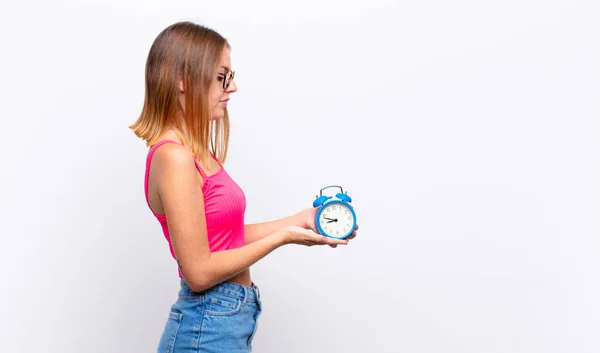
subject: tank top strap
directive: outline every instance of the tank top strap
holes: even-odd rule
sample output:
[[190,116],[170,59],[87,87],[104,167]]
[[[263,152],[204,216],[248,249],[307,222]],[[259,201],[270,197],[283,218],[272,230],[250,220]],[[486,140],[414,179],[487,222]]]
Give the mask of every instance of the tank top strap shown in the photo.
[[213,154],[211,154],[212,157],[219,166],[220,168],[224,168],[223,167],[221,163],[217,157]]
[[200,173],[205,183],[206,182],[208,181],[208,176],[205,172],[202,167],[195,158],[194,161],[197,169]]
[[[204,181],[208,181],[209,179],[209,177],[204,170],[199,162],[195,160],[195,162],[196,166],[202,177]],[[210,156],[218,165],[220,169],[223,169],[223,167],[219,160],[211,153]]]

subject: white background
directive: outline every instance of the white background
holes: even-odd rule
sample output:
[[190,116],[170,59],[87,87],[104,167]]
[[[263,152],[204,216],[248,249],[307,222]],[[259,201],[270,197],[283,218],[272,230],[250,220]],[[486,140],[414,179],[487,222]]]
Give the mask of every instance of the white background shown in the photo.
[[158,224],[144,204],[143,186],[146,146],[127,128],[141,111],[145,60],[152,41],[163,28],[179,20],[191,20],[216,29],[230,41],[238,91],[230,103],[232,130],[231,152],[226,168],[248,194],[247,222],[280,218],[310,206],[320,187],[340,183],[353,198],[361,227],[359,237],[347,247],[335,249],[291,246],[279,249],[253,267],[253,278],[261,289],[265,309],[254,344],[256,352],[583,353],[600,351],[599,215],[600,7],[594,0],[329,1],[187,1],[72,1],[2,2],[0,13],[1,175],[0,218],[1,250],[0,334],[1,352],[154,352],[178,285],[176,269]]

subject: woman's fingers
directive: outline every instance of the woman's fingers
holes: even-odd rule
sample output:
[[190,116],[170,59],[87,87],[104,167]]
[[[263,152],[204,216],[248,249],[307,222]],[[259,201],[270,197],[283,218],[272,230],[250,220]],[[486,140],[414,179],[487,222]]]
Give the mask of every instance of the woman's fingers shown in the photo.
[[360,226],[356,225],[354,230],[350,236],[349,235],[348,239],[354,239],[357,235],[357,231],[359,227]]
[[327,238],[327,243],[331,245],[344,245],[348,244],[348,239],[343,239]]

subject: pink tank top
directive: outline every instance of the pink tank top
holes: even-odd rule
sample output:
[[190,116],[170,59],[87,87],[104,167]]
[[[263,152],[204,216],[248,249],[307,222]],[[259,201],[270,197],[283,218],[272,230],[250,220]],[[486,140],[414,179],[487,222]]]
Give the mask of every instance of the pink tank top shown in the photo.
[[[217,161],[220,167],[219,171],[212,175],[208,176],[196,161],[196,166],[203,179],[202,191],[204,199],[208,241],[211,252],[215,252],[244,246],[244,217],[246,205],[246,199],[243,191],[227,173],[221,164]],[[178,143],[171,140],[163,140],[154,145],[150,150],[147,157],[144,186],[146,202],[150,208],[148,196],[148,182],[151,160],[156,150],[165,143]],[[155,213],[151,210],[161,225],[163,233],[169,245],[171,255],[176,258],[171,241],[166,216]],[[180,270],[179,277],[183,277]]]

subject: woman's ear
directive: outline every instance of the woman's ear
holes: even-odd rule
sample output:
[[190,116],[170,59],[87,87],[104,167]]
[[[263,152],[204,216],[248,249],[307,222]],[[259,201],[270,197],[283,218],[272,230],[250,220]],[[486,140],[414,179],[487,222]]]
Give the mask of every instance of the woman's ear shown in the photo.
[[181,93],[185,92],[184,91],[184,88],[183,81],[184,80],[180,79],[178,84],[178,88]]

